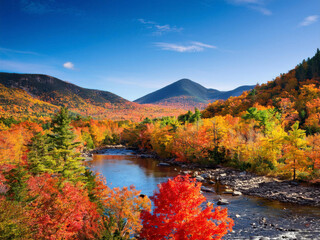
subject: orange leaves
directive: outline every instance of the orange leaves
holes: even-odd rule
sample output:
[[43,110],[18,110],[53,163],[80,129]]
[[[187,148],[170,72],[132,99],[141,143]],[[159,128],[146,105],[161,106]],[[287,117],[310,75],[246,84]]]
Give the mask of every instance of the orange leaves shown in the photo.
[[25,155],[27,150],[26,145],[28,144],[35,133],[43,130],[38,124],[26,121],[13,126],[9,130],[0,131],[0,163],[17,163],[21,161]]
[[146,196],[140,197],[140,191],[137,191],[134,186],[130,186],[130,188],[124,187],[121,189],[119,188],[109,189],[108,193],[108,197],[104,200],[103,205],[107,211],[105,217],[108,222],[113,222],[113,226],[110,226],[111,233],[112,232],[118,231],[121,236],[133,234],[139,232],[142,227],[140,216],[140,212],[143,210],[150,210],[151,206],[149,198]]
[[46,102],[44,102],[35,98],[30,95],[25,91],[21,89],[13,88],[8,88],[0,84],[0,106],[1,104],[0,116],[4,117],[8,117],[13,116],[17,118],[36,118],[40,116],[47,116],[53,113],[58,110],[58,107]]
[[112,189],[107,186],[104,178],[99,175],[97,175],[95,179],[95,187],[92,192],[97,199],[101,203],[104,210],[103,219],[105,224],[106,231],[112,235],[117,233],[121,236],[133,234],[139,232],[142,226],[140,218],[140,214],[142,210],[150,211],[151,205],[149,198],[146,196],[140,196],[140,191],[137,191],[134,186],[130,186],[130,188],[125,187],[121,189],[119,188],[114,188]]
[[30,197],[35,199],[30,204],[31,210],[29,211],[30,219],[30,225],[34,230],[34,239],[77,239],[81,238],[90,239],[95,239],[100,230],[100,216],[97,211],[97,207],[95,203],[90,202],[86,191],[81,189],[80,186],[75,186],[70,183],[66,182],[61,186],[58,178],[54,178],[47,174],[37,177],[31,177],[28,182]]
[[297,122],[292,126],[292,130],[290,130],[288,136],[285,137],[284,156],[286,160],[286,164],[285,164],[284,168],[287,169],[293,173],[293,179],[295,179],[298,171],[302,172],[307,171],[308,171],[309,164],[308,159],[306,155],[307,142],[306,139],[305,131],[299,129],[299,122]]
[[305,122],[305,124],[309,129],[311,133],[316,132],[320,132],[320,97],[318,97],[306,103],[306,108],[308,116]]
[[179,128],[175,137],[172,149],[176,156],[178,161],[200,161],[205,159],[209,157],[208,151],[212,150],[214,145],[212,140],[211,135],[207,128],[208,127],[201,127],[193,126],[192,127],[192,123],[184,128]]
[[164,158],[167,158],[171,156],[173,144],[174,133],[172,127],[169,126],[165,126],[161,128],[160,123],[155,123],[154,129],[150,135],[150,143],[152,147],[153,150],[160,156]]
[[309,157],[311,160],[313,164],[315,169],[319,169],[320,171],[320,134],[317,134],[313,136],[308,136],[307,140],[310,147],[311,148],[309,153]]
[[169,179],[166,183],[159,184],[159,192],[155,192],[154,196],[151,199],[153,200],[155,207],[152,213],[145,211],[142,214],[143,224],[143,228],[141,232],[141,237],[147,239],[153,239],[157,240],[168,239],[192,239],[194,240],[199,239],[204,240],[219,239],[228,232],[232,230],[233,220],[227,217],[227,209],[213,208],[211,204],[204,209],[200,205],[205,202],[205,198],[200,192],[201,184],[192,179],[188,176],[178,176],[173,179]]

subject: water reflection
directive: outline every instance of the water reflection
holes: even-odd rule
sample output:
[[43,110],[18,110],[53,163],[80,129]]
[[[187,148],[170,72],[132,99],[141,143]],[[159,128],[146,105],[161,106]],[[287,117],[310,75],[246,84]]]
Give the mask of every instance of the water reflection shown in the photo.
[[148,195],[152,195],[154,190],[157,188],[157,184],[166,181],[169,177],[173,177],[177,175],[177,171],[176,171],[170,167],[159,167],[156,161],[146,158],[139,158],[133,155],[94,155],[91,164],[92,169],[103,174],[107,178],[107,183],[114,187],[120,187],[133,185],[144,194]]

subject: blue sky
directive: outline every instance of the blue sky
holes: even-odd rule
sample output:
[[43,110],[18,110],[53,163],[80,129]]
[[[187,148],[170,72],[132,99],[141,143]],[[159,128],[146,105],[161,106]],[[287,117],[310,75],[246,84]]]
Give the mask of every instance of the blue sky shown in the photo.
[[24,73],[39,73],[51,75],[84,87],[111,91],[129,100],[133,100],[182,78],[188,78],[208,87],[223,90],[229,90],[241,85],[261,83],[271,80],[281,73],[286,72],[306,57],[312,57],[320,46],[320,0],[94,0],[90,1],[50,0],[0,0],[0,71]]

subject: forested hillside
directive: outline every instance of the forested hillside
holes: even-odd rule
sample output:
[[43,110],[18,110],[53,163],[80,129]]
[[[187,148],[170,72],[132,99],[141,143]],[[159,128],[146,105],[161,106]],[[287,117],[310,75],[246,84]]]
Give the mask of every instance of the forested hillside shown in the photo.
[[128,101],[112,93],[105,91],[86,89],[50,76],[38,74],[28,74],[0,73],[1,93],[0,106],[3,110],[0,114],[3,118],[9,115],[18,118],[29,118],[35,116],[52,116],[62,106],[68,107],[72,113],[101,119],[105,118],[119,120],[124,120],[128,119],[138,121],[148,117],[152,118],[170,115],[171,116],[176,116],[184,110],[171,107],[164,107],[153,105],[142,105]]
[[305,60],[287,73],[281,75],[275,79],[264,84],[258,85],[252,90],[244,93],[238,97],[232,97],[224,101],[217,101],[210,104],[208,106],[202,113],[204,118],[208,118],[219,115],[223,115],[224,116],[228,114],[235,116],[241,116],[248,108],[262,106],[270,108],[276,108],[288,124],[299,121],[309,133],[319,132],[320,110],[320,92],[319,88],[320,84],[320,51],[318,49],[314,57]]
[[0,85],[0,116],[6,118],[12,117],[17,118],[25,117],[34,119],[32,118],[46,117],[50,116],[59,110],[57,106],[40,100],[32,97],[25,91],[21,89],[15,88],[8,88],[1,84]]

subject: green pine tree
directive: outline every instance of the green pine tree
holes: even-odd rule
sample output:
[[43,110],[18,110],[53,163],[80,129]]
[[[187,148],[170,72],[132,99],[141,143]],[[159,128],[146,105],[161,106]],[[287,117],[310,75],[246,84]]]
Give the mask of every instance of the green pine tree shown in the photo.
[[52,121],[52,132],[49,136],[52,142],[52,155],[54,160],[58,162],[58,165],[56,169],[64,177],[72,181],[76,181],[80,180],[85,177],[83,176],[85,169],[83,165],[83,158],[80,157],[80,153],[76,151],[76,147],[81,143],[77,142],[74,142],[75,136],[70,125],[71,119],[67,108],[62,107],[60,111],[54,118]]
[[53,158],[51,150],[52,150],[52,146],[51,139],[49,138],[47,133],[43,134],[39,133],[32,139],[32,143],[29,148],[28,159],[30,172],[31,172],[36,175],[39,174],[46,172],[51,173],[49,174],[56,173],[60,171],[61,171],[61,166],[57,160],[58,159]]

